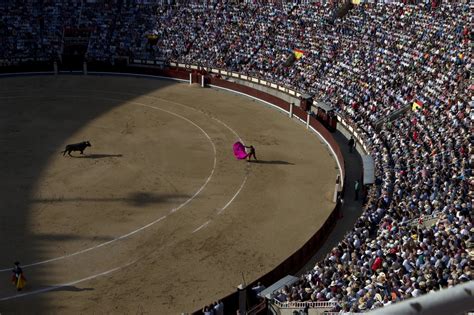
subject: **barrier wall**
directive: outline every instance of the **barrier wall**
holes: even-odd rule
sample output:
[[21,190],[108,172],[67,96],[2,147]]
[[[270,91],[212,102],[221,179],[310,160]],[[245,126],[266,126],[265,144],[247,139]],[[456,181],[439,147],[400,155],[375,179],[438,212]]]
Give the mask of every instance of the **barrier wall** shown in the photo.
[[[248,289],[260,281],[264,286],[268,286],[289,274],[296,274],[309,261],[326,240],[338,219],[341,205],[338,200],[333,210],[319,230],[301,247],[285,260],[268,273],[263,275],[258,279],[247,285]],[[106,65],[94,64],[90,64],[88,68],[88,74],[147,76],[163,77],[188,81],[190,77],[191,70],[187,67],[179,68],[164,68],[160,66],[145,66],[141,65],[124,67],[114,67]],[[214,86],[227,89],[248,95],[266,102],[270,103],[286,112],[290,112],[290,104],[287,102],[271,94],[232,82],[227,81],[221,78],[213,76],[209,76],[206,81]],[[329,131],[318,121],[313,117],[309,117],[309,127],[320,134],[328,144],[334,153],[343,179],[345,176],[345,166],[343,157],[339,147]],[[233,315],[238,307],[238,292],[237,291],[221,299],[225,306],[225,313]],[[293,115],[306,123],[308,118],[308,114],[295,105],[293,108]],[[192,314],[202,314],[201,310],[197,310]],[[202,301],[203,306],[213,301]],[[45,74],[50,74],[50,72],[45,72]]]
[[245,94],[250,95],[270,103],[278,106],[286,111],[289,111],[289,103],[286,102],[277,97],[267,93],[257,90],[251,88],[251,87],[240,85],[236,83],[227,81],[222,79],[211,76],[208,82],[212,85],[218,86],[224,88],[240,92]]
[[20,65],[14,65],[5,63],[0,60],[0,74],[9,73],[16,73],[39,72],[51,72],[53,71],[53,67],[51,62],[43,62],[27,63],[23,63]]

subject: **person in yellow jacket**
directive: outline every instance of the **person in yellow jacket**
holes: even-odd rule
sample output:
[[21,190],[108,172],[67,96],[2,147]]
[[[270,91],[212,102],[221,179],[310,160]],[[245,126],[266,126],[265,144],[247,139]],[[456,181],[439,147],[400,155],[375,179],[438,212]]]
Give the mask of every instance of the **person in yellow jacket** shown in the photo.
[[15,286],[17,289],[17,291],[21,291],[25,286],[26,284],[26,277],[25,279],[21,266],[20,268],[20,264],[17,260],[17,262],[14,262],[15,267],[12,270],[13,275],[12,276],[12,282]]

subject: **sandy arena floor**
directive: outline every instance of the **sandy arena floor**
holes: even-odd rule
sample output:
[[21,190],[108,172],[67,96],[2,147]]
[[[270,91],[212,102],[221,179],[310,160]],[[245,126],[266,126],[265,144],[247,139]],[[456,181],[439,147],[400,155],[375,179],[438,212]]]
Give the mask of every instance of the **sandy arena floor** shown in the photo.
[[[316,136],[278,111],[248,98],[220,90],[205,89],[171,81],[149,79],[63,75],[0,79],[0,175],[0,253],[0,313],[90,314],[122,313],[178,314],[192,311],[234,291],[244,275],[247,283],[269,271],[302,245],[323,223],[333,206],[331,199],[337,172],[336,163],[327,149]],[[237,162],[232,154],[232,144],[239,139],[255,146],[260,163]],[[20,296],[9,281],[12,264],[16,259],[22,263],[29,283]],[[89,140],[93,146],[86,149],[82,157],[77,151],[70,157],[60,154],[66,144]]]

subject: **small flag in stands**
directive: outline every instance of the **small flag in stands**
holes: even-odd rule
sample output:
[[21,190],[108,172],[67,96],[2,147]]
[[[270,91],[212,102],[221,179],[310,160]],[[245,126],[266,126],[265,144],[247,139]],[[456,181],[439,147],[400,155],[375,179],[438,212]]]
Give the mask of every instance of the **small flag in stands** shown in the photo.
[[423,105],[423,103],[421,101],[417,100],[414,103],[413,101],[412,107],[412,111],[419,111],[417,110],[422,109]]
[[301,59],[305,53],[303,50],[298,49],[294,49],[293,51],[294,55],[297,60]]

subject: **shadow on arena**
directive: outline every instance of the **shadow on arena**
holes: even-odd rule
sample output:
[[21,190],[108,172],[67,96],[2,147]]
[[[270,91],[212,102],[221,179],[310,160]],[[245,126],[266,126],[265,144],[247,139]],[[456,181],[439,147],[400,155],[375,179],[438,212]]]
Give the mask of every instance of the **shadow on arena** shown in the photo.
[[148,193],[144,192],[134,192],[125,197],[111,198],[86,198],[82,197],[72,198],[65,198],[59,197],[55,198],[51,198],[31,199],[31,203],[56,203],[79,202],[124,202],[132,206],[136,206],[137,207],[149,205],[149,204],[166,203],[177,201],[183,202],[191,196],[180,194],[160,194],[162,195]]
[[[45,170],[52,155],[57,154],[62,145],[81,128],[97,117],[140,95],[140,94],[127,96],[122,94],[122,100],[111,100],[94,107],[89,106],[87,111],[82,109],[73,112],[64,110],[59,113],[70,117],[57,117],[63,119],[53,126],[44,126],[41,122],[51,120],[51,114],[57,114],[47,108],[42,108],[26,119],[21,114],[21,106],[17,106],[14,100],[2,101],[2,115],[0,115],[0,154],[1,158],[0,171],[2,178],[0,189],[1,229],[2,258],[0,262],[1,275],[0,290],[3,294],[0,299],[17,294],[15,288],[11,285],[9,268],[13,266],[13,261],[20,261],[22,266],[53,258],[46,254],[51,241],[74,238],[74,235],[34,235],[29,228],[32,223],[28,214],[33,204],[44,202],[67,202],[76,200],[43,200],[33,198],[33,191],[38,182],[40,174]],[[55,308],[46,293],[33,296],[13,299],[0,302],[0,313],[24,313],[29,299],[34,299],[39,313],[49,314]],[[1,78],[0,96],[8,100],[8,95],[23,95],[22,88],[27,93],[29,88],[41,89],[41,79],[52,80],[52,76],[38,76],[34,78],[26,76],[24,82],[16,78]],[[164,202],[187,197],[174,195],[164,196],[134,192],[120,199],[138,207],[147,204]],[[38,268],[34,266],[24,268],[25,275],[28,280],[26,292],[41,289],[40,284],[48,282],[48,268]],[[156,80],[156,88],[140,87],[140,93],[144,95],[176,83],[170,80]],[[108,154],[104,153],[87,155],[76,158],[96,159],[121,158],[122,154]],[[26,123],[32,125],[39,130],[37,134],[24,133],[17,127]],[[94,290],[90,288],[77,288],[73,286],[65,286],[53,290],[77,292],[84,290]],[[54,133],[50,132],[47,137],[42,136],[42,127],[55,129]],[[13,89],[9,89],[9,80],[14,80],[16,94]],[[22,152],[13,152],[11,148],[17,147],[21,143]],[[68,102],[58,95],[53,102]],[[53,79],[60,83],[61,78],[68,78],[68,76],[60,75]],[[112,202],[117,200],[104,199],[95,201]],[[63,94],[58,83],[59,89],[53,93]],[[67,91],[74,90],[74,87],[67,87]],[[78,198],[77,200],[87,201],[87,198]],[[16,173],[21,169],[21,177]],[[19,243],[12,239],[22,239]],[[95,238],[90,241],[101,241]],[[22,236],[15,238],[11,235]],[[34,273],[34,277],[28,277]]]

